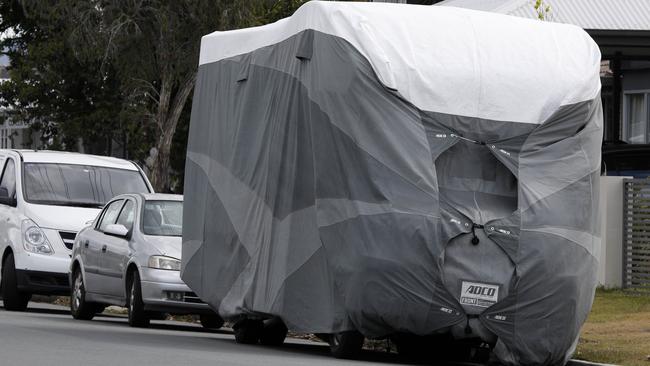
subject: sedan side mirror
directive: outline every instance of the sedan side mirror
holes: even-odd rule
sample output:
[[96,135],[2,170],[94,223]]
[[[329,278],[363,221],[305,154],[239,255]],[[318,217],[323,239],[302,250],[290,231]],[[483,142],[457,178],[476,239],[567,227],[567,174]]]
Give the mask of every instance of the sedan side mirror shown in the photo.
[[109,224],[104,231],[105,234],[108,235],[124,238],[128,238],[129,234],[129,230],[123,225],[117,224]]

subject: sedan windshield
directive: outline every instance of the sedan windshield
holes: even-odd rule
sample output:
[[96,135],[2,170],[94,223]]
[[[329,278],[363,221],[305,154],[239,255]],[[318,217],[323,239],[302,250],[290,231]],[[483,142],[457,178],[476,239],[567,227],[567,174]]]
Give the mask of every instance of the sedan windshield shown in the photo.
[[94,166],[50,163],[24,163],[24,186],[25,200],[29,203],[81,207],[101,207],[114,196],[125,193],[132,193],[149,192],[148,187],[139,171],[135,171]]
[[143,216],[143,233],[147,235],[160,236],[182,236],[183,201],[146,201]]

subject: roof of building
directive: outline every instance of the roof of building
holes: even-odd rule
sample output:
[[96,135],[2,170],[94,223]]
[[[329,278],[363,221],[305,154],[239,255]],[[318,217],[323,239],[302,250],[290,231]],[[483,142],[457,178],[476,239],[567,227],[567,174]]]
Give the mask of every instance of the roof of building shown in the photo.
[[137,171],[138,169],[136,165],[132,162],[122,159],[110,157],[77,153],[71,152],[52,151],[44,150],[16,150],[21,154],[25,162],[52,163],[62,164],[83,165],[122,169]]
[[[544,3],[552,6],[547,20],[560,23],[573,24],[588,30],[650,30],[650,0],[545,0]],[[527,0],[446,0],[437,4],[437,6],[447,6],[486,11],[528,18],[538,18],[533,5],[535,1]]]

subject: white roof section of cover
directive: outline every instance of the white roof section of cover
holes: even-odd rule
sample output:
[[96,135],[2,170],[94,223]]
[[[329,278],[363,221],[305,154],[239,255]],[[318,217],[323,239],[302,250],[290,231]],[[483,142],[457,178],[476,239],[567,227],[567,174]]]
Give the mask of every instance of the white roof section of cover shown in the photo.
[[231,31],[210,33],[202,38],[200,64],[211,63],[275,44],[307,29],[311,29],[345,39],[369,60],[384,85],[398,91],[400,95],[422,110],[493,120],[538,124],[542,123],[561,106],[594,99],[600,91],[600,52],[594,41],[579,27],[458,8],[401,4],[311,1],[299,8],[293,16],[268,25]]

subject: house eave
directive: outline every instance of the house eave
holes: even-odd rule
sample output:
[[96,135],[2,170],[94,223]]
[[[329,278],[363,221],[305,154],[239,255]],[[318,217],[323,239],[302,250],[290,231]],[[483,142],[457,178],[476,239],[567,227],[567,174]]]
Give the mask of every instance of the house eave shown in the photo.
[[599,46],[601,51],[602,57],[605,59],[613,58],[617,56],[627,59],[646,59],[650,58],[650,30],[630,30],[608,29],[585,29]]

